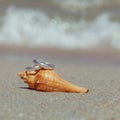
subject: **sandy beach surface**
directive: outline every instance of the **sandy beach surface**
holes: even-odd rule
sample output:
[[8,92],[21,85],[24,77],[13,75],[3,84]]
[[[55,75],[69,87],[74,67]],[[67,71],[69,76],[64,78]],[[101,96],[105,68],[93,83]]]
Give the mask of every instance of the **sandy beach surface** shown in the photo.
[[79,86],[82,86],[90,89],[89,93],[85,94],[76,93],[72,93],[42,92],[27,89],[27,85],[17,76],[17,72],[23,71],[25,67],[26,67],[32,64],[31,60],[24,60],[19,59],[13,60],[1,59],[0,62],[1,69],[0,70],[0,119],[3,120],[59,120],[120,120],[120,66],[110,66],[106,65],[106,66],[86,64],[81,63],[77,62],[78,63],[70,62],[66,62],[59,60],[51,60],[56,66],[56,71],[60,76],[69,81]]

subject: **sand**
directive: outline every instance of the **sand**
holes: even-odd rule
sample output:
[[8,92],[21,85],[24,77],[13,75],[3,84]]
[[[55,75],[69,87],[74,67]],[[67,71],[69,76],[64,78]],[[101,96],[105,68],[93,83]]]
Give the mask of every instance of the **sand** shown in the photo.
[[112,66],[106,66],[82,64],[70,63],[53,60],[56,65],[56,72],[65,79],[79,86],[89,88],[90,92],[86,94],[74,93],[61,93],[53,92],[49,93],[32,90],[27,89],[27,85],[17,76],[17,72],[23,71],[25,67],[31,64],[31,61],[23,60],[7,60],[1,59],[0,64],[1,67],[0,72],[0,119],[3,120],[97,120],[120,120],[120,67]]

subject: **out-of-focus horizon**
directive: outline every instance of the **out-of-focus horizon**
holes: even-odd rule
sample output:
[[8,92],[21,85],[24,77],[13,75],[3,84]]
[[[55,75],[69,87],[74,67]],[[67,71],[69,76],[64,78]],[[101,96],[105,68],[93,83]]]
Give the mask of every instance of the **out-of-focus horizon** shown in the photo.
[[119,35],[120,29],[120,17],[119,10],[120,4],[119,0],[104,0],[106,1],[100,0],[64,0],[58,1],[60,0],[50,0],[52,1],[46,0],[45,1],[39,0],[33,0],[35,1],[29,0],[2,0],[0,3],[1,12],[0,13],[0,44],[16,45],[20,46],[25,44],[29,46],[36,47],[52,47],[70,49],[75,49],[82,48],[84,49],[99,46],[109,46],[114,47],[120,49],[120,33]]
[[14,54],[17,50],[20,54],[20,52],[17,48],[25,50],[25,48],[29,48],[27,52],[31,52],[30,48],[35,49],[38,54],[38,49],[50,49],[50,48],[54,49],[58,49],[66,51],[71,51],[73,50],[78,52],[82,51],[87,50],[87,53],[90,49],[93,52],[99,50],[103,52],[106,51],[110,54],[114,54],[113,50],[114,51],[119,52],[120,50],[120,1],[118,0],[79,0],[0,0],[0,53],[3,53],[3,51],[9,51],[11,50]]

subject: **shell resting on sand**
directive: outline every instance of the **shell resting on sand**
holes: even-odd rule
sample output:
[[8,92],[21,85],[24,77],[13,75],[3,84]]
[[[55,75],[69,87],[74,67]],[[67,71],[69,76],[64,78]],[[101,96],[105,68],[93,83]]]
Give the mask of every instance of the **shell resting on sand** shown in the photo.
[[25,83],[27,83],[30,89],[34,89],[39,91],[50,92],[70,92],[83,93],[87,93],[89,90],[85,88],[79,87],[63,79],[55,72],[53,68],[56,67],[52,64],[50,64],[46,62],[39,62],[39,61],[35,59],[35,60],[32,61],[35,63],[33,66],[25,68],[28,70],[18,73],[18,75],[19,75],[21,79],[23,79]]

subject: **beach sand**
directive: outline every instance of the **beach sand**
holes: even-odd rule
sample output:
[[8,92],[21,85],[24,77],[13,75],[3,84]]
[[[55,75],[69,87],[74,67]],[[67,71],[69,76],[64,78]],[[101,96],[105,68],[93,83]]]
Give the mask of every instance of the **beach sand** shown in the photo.
[[17,76],[17,72],[23,71],[25,67],[32,64],[31,60],[9,60],[1,59],[0,64],[1,67],[0,72],[0,109],[0,119],[3,120],[27,120],[25,119],[32,120],[69,120],[119,120],[120,118],[120,67],[114,66],[106,66],[86,64],[82,64],[71,62],[66,62],[59,60],[50,60],[55,63],[56,67],[56,71],[60,76],[69,81],[79,86],[89,88],[90,92],[86,94],[76,93],[71,93],[49,92],[40,92],[33,90],[27,89],[27,85]]

